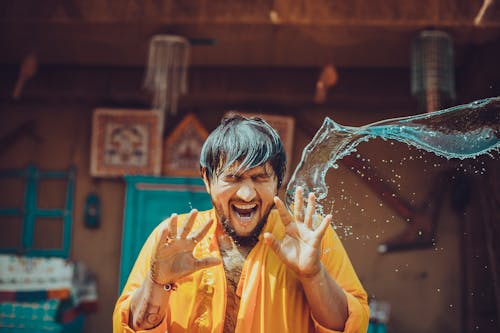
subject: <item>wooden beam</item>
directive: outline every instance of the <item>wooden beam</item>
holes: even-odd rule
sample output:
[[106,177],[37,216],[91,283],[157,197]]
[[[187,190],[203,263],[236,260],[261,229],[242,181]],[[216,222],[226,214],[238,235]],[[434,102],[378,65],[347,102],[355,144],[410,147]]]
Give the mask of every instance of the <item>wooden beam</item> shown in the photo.
[[[398,25],[445,26],[453,26],[458,24],[464,26],[473,26],[473,21],[483,4],[483,0],[414,0],[410,1],[390,0],[320,0],[316,1],[296,0],[262,0],[256,1],[236,0],[216,1],[210,0],[188,1],[164,0],[149,1],[83,0],[57,0],[47,1],[20,0],[3,3],[0,20],[6,21],[41,22],[62,22],[77,21],[87,23],[127,23],[150,22],[166,24],[293,24],[339,26],[351,25],[388,26]],[[499,26],[500,22],[500,8],[494,5],[489,8],[489,17],[483,24]],[[272,20],[271,11],[279,19]]]

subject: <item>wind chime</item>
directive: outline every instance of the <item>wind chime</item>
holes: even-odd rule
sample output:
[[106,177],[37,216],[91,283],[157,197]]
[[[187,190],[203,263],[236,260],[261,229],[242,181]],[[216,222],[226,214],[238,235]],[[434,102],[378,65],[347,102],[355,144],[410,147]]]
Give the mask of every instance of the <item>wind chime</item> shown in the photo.
[[454,73],[453,44],[451,37],[445,32],[437,30],[424,30],[413,40],[411,52],[411,94],[417,98],[422,112],[432,112],[449,106],[456,98],[455,90]]
[[147,70],[144,83],[145,88],[152,92],[153,96],[153,101],[152,105],[153,109],[158,110],[160,115],[159,119],[160,133],[163,133],[165,120],[168,115],[174,115],[177,113],[178,101],[179,95],[187,93],[187,74],[189,62],[189,54],[190,46],[188,40],[180,36],[172,35],[154,35],[150,41],[148,55]]

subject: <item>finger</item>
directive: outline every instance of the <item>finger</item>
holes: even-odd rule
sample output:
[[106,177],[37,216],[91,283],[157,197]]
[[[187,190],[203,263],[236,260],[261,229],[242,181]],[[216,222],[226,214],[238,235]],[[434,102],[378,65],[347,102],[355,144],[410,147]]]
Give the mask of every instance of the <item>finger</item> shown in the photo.
[[215,257],[208,257],[206,258],[196,259],[194,263],[196,269],[201,269],[217,265],[221,263],[221,261],[219,258]]
[[325,233],[333,218],[331,214],[328,214],[323,220],[315,231],[315,245],[318,245],[321,241]]
[[168,240],[170,237],[170,233],[169,228],[170,220],[168,219],[162,226],[162,228],[160,232],[160,239],[158,244],[161,245],[165,244]]
[[315,194],[311,192],[308,196],[308,204],[306,210],[306,214],[304,220],[304,222],[308,228],[312,228],[313,217],[316,209],[316,199]]
[[190,237],[192,239],[196,242],[196,243],[201,241],[206,235],[210,229],[211,225],[212,227],[213,219],[209,219],[199,230],[193,233]]
[[276,238],[271,233],[267,232],[263,234],[265,244],[267,244],[280,259],[280,260],[284,261],[285,260],[284,255],[281,250],[280,244]]
[[289,224],[292,220],[292,218],[288,210],[283,202],[279,197],[275,196],[274,198],[274,202],[276,207],[278,211],[282,222],[285,226]]
[[198,212],[196,209],[192,209],[188,216],[186,221],[182,226],[180,230],[180,238],[183,239],[187,238],[187,237],[191,231],[192,228]]
[[176,238],[177,232],[177,227],[178,215],[175,213],[173,213],[167,223],[168,235],[169,238]]
[[162,227],[162,228],[160,232],[160,237],[158,243],[156,244],[156,248],[152,255],[153,260],[154,259],[158,259],[160,257],[164,247],[170,237],[169,224],[169,220],[167,220]]
[[280,244],[272,234],[268,232],[265,232],[263,236],[265,244],[267,244],[279,257],[280,253]]
[[294,217],[295,221],[300,222],[298,221],[303,221],[303,189],[301,186],[297,186],[295,191],[294,210]]

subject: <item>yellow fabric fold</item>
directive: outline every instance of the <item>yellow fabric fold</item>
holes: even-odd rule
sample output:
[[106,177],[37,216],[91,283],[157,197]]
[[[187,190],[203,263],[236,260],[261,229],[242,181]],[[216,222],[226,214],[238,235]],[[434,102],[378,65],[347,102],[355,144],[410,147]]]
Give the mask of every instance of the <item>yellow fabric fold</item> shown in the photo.
[[[293,272],[285,266],[275,254],[264,242],[262,237],[249,254],[245,262],[236,293],[241,296],[240,306],[235,333],[300,332],[335,332],[320,326],[313,318],[302,287]],[[161,332],[178,333],[185,332],[208,333],[222,333],[224,324],[226,297],[226,280],[223,264],[196,272],[180,284],[178,289],[170,294],[168,312],[163,323],[152,332]],[[349,313],[344,332],[355,333],[366,332],[369,312],[366,293],[360,283],[341,243],[333,229],[329,227],[322,242],[322,262],[331,276],[344,290],[347,296]],[[147,240],[133,268],[123,292],[116,305],[114,316],[114,332],[134,332],[127,327],[129,308],[129,297],[146,276],[153,245],[158,236],[158,227]],[[196,257],[220,256],[216,235],[218,223],[215,223],[207,235],[197,246],[195,253]],[[277,211],[273,209],[262,232],[271,232],[278,240],[284,238],[284,229]],[[217,222],[214,211],[199,212],[194,228],[198,228],[205,221],[211,217]],[[185,215],[180,215],[178,225],[182,225]]]

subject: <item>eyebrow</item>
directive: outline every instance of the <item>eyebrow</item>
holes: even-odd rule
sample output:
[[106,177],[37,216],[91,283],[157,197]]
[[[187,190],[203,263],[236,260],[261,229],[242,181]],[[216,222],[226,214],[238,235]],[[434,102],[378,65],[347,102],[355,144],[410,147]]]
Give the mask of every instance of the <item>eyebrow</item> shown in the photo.
[[[227,177],[229,176],[234,177],[240,177],[244,174],[246,173],[250,173],[249,176],[252,177],[257,177],[262,176],[271,177],[273,176],[273,172],[272,170],[268,171],[267,168],[263,167],[262,166],[262,170],[256,171],[247,170],[245,171],[237,170],[228,170],[221,175]],[[261,167],[257,167],[255,168],[259,168]]]

